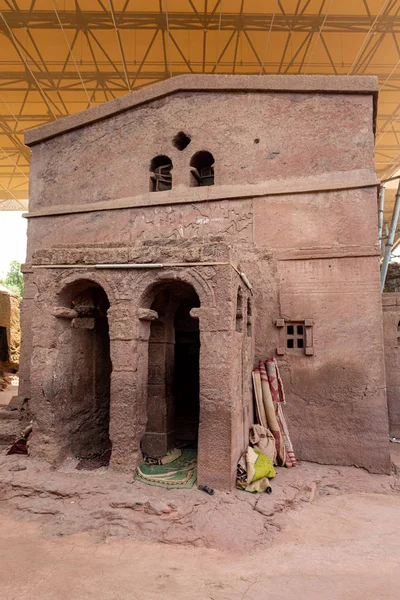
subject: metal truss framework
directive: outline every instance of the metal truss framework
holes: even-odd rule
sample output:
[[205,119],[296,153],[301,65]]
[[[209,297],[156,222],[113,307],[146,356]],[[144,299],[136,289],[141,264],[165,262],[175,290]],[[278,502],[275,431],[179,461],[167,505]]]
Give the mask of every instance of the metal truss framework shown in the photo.
[[272,73],[307,74],[372,74],[378,76],[380,91],[377,132],[376,167],[380,177],[388,177],[400,167],[400,0],[235,0],[0,0],[0,209],[21,209],[27,206],[30,151],[23,145],[23,131],[87,108],[172,76],[184,73],[231,73],[268,75]]

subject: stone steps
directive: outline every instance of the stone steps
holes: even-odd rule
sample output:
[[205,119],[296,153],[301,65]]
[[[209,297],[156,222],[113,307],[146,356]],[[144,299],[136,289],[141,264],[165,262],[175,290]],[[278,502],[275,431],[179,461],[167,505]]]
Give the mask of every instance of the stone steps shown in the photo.
[[0,420],[18,420],[19,416],[19,411],[17,410],[7,410],[7,408],[0,408]]
[[19,425],[18,421],[14,418],[10,419],[0,419],[0,446],[10,446],[15,440],[18,433]]

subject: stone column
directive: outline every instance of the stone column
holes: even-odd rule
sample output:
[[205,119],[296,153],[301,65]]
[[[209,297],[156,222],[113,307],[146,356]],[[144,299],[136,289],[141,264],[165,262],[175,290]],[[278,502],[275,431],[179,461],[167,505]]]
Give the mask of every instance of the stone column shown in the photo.
[[172,392],[172,386],[174,367],[174,329],[172,320],[168,316],[151,323],[148,351],[148,369],[147,406],[146,405],[147,418],[146,432],[142,442],[142,450],[151,457],[160,457],[165,456],[169,449],[173,448],[175,440],[174,431],[174,400]]
[[145,425],[145,391],[140,385],[142,372],[147,370],[147,347],[150,328],[148,322],[140,323],[140,327],[135,329],[134,325],[137,319],[131,300],[121,300],[112,304],[108,312],[110,340],[110,352],[112,365],[110,399],[110,437],[112,444],[112,454],[110,462],[111,467],[121,471],[133,472],[141,461],[140,441]]
[[31,453],[33,457],[42,458],[56,464],[60,462],[67,453],[69,444],[68,423],[67,417],[70,405],[71,341],[71,333],[70,320],[56,318],[52,313],[52,304],[41,297],[39,302],[36,296],[31,307],[35,317],[32,321],[31,327],[32,335],[32,346],[30,360],[30,395],[29,408],[33,418],[33,431],[31,439]]
[[198,483],[222,490],[231,490],[235,485],[237,457],[237,431],[242,422],[241,412],[238,408],[241,403],[241,389],[234,385],[236,380],[241,378],[241,352],[238,351],[235,336],[242,337],[235,332],[236,302],[236,288],[232,284],[232,275],[229,268],[220,269],[218,275],[218,287],[216,291],[216,307],[204,306],[191,310],[191,316],[199,318],[200,334],[200,416],[198,450]]

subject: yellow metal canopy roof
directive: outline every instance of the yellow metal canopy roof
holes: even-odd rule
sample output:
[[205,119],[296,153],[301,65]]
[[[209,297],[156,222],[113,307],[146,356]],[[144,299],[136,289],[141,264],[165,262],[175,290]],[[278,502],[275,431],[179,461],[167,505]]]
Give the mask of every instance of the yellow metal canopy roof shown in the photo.
[[23,144],[23,131],[77,112],[161,80],[183,73],[289,74],[378,75],[380,89],[376,143],[376,164],[378,175],[383,178],[392,175],[400,165],[400,0],[0,0],[0,209],[27,208],[30,150]]

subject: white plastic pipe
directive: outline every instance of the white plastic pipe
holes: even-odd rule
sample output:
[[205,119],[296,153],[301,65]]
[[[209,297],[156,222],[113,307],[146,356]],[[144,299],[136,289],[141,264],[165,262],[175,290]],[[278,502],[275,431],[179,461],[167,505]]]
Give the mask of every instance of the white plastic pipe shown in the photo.
[[393,213],[387,241],[385,249],[385,254],[381,270],[381,291],[383,292],[384,287],[387,274],[388,266],[390,261],[391,255],[395,234],[397,229],[397,225],[400,211],[400,181],[399,181]]
[[385,247],[383,239],[383,226],[384,206],[385,194],[385,190],[384,186],[381,186],[380,191],[379,201],[378,220],[378,237],[381,248],[382,255],[384,253],[384,249]]

